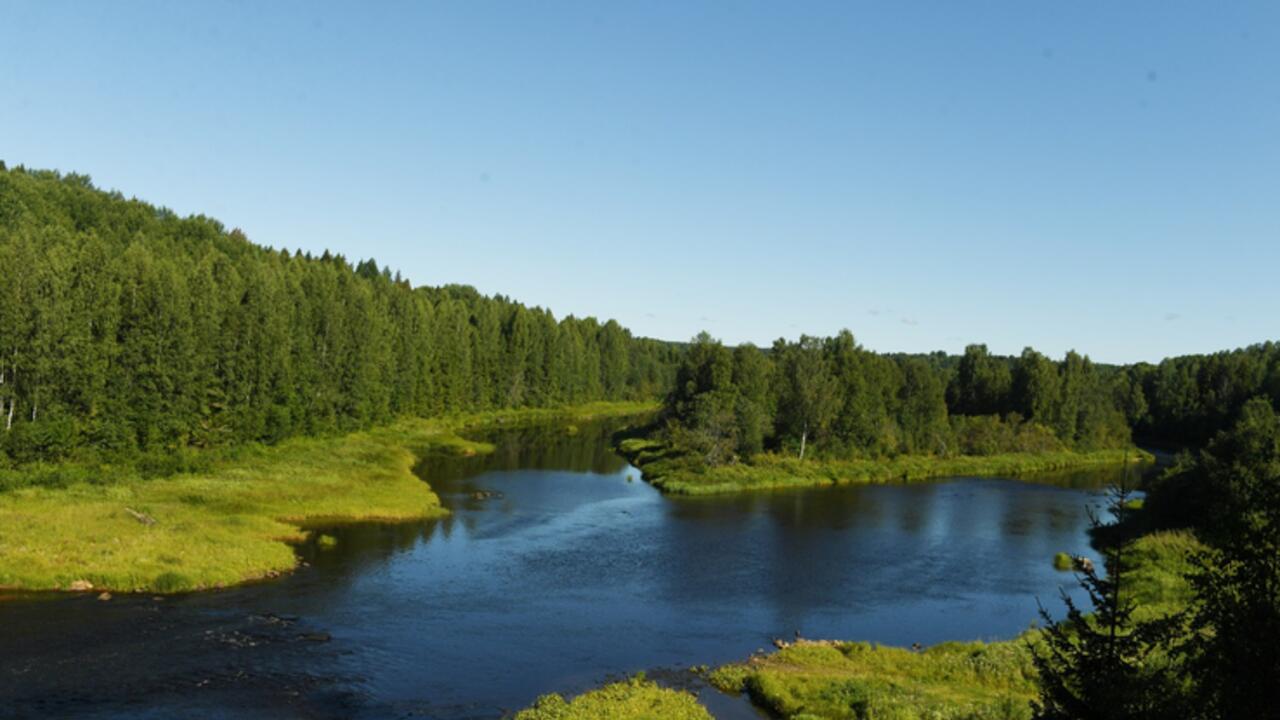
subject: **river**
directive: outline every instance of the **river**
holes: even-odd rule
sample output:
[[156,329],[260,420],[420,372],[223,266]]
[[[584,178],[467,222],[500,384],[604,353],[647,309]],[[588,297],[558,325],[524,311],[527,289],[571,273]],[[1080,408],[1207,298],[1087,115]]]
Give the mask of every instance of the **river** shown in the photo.
[[[1089,555],[1086,506],[1100,504],[1099,490],[1115,473],[1082,473],[1042,482],[964,478],[910,485],[857,486],[691,499],[663,497],[609,448],[610,427],[592,425],[570,434],[564,428],[500,432],[493,456],[424,459],[417,468],[454,512],[444,520],[401,525],[365,524],[328,529],[338,545],[299,547],[305,566],[288,577],[229,590],[164,598],[27,595],[0,601],[0,715],[62,717],[498,718],[548,691],[575,692],[643,669],[668,682],[687,678],[689,664],[718,664],[743,658],[779,637],[860,639],[899,645],[1013,637],[1036,620],[1037,598],[1057,611],[1059,586],[1072,586],[1072,576],[1054,571],[1051,557],[1060,550]],[[721,720],[756,716],[746,703],[693,684]]]

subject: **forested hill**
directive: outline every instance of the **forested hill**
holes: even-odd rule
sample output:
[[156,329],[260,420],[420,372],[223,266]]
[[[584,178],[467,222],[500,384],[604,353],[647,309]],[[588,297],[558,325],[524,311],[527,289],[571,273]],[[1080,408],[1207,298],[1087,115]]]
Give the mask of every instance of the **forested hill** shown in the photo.
[[678,348],[658,341],[636,338],[614,321],[554,317],[549,310],[527,307],[500,296],[484,297],[469,287],[417,287],[368,260],[354,266],[339,255],[314,256],[265,248],[203,216],[179,218],[171,211],[95,189],[87,177],[0,166],[0,464],[66,457],[87,448],[121,454],[226,445],[367,427],[400,416],[655,396],[669,388]]

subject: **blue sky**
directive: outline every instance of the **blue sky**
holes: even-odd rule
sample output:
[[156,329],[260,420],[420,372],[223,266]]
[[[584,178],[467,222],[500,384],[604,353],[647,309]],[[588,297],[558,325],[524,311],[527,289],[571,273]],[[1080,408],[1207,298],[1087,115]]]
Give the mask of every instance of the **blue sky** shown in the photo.
[[457,2],[449,3],[0,2],[0,160],[90,174],[98,184],[186,213],[210,214],[262,244],[375,258],[420,284],[465,283],[565,313],[614,317],[639,334],[684,340],[703,328],[731,343],[851,330],[864,345],[880,351],[958,351],[970,341],[1010,354],[1029,344],[1055,356],[1073,347],[1102,361],[1132,361],[1239,346],[1280,336],[1280,5],[1273,3],[1094,2],[670,3]]

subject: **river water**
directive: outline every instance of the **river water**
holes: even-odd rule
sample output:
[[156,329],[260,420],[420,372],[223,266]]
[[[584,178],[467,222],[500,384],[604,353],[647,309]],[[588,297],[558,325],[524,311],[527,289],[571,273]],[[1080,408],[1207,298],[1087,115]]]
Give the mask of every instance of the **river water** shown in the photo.
[[[165,598],[26,596],[0,601],[0,716],[103,717],[499,718],[548,691],[571,693],[642,670],[679,683],[692,663],[718,664],[743,658],[779,637],[860,639],[899,645],[1013,637],[1036,620],[1037,598],[1056,612],[1060,587],[1074,584],[1050,562],[1058,550],[1089,555],[1087,506],[1100,504],[1099,489],[1115,475],[1083,473],[1040,482],[962,478],[927,484],[842,487],[694,499],[664,498],[610,449],[608,426],[585,426],[573,434],[562,428],[501,432],[492,457],[426,459],[417,467],[454,513],[441,521],[395,525],[366,524],[330,529],[336,548],[300,547],[306,566],[287,578],[226,591]],[[746,703],[693,684],[721,720],[756,716]]]

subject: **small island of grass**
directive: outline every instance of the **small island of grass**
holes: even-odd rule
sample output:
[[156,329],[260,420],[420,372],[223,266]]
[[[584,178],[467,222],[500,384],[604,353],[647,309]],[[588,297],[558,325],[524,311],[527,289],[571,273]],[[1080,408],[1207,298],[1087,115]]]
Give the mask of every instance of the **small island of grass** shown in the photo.
[[597,720],[601,718],[616,720],[712,720],[711,714],[697,702],[691,693],[661,687],[641,674],[626,681],[611,684],[567,700],[557,693],[541,696],[533,706],[515,714],[515,720]]

